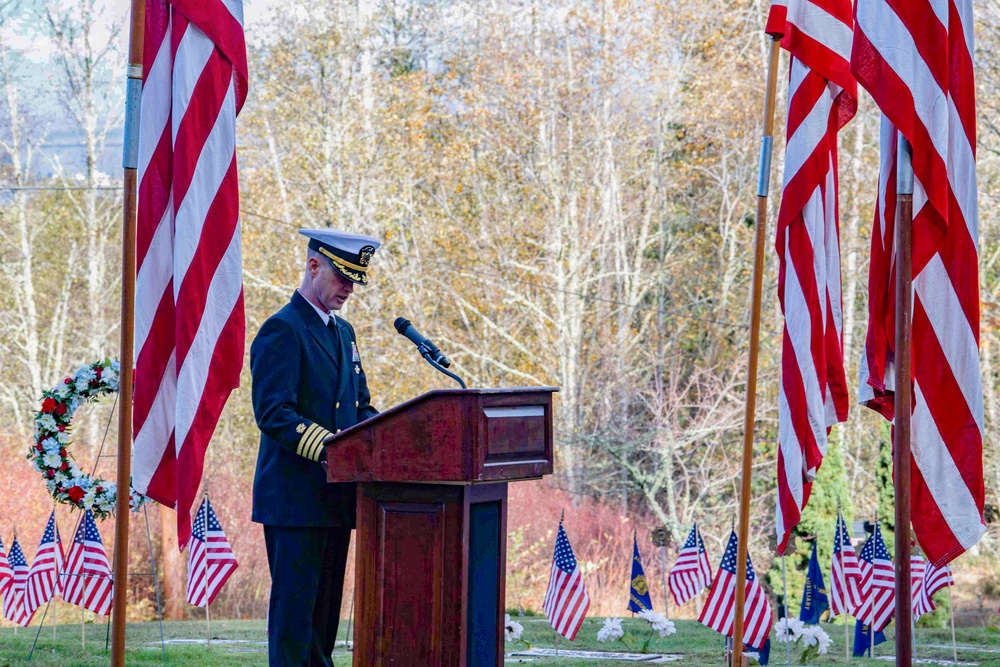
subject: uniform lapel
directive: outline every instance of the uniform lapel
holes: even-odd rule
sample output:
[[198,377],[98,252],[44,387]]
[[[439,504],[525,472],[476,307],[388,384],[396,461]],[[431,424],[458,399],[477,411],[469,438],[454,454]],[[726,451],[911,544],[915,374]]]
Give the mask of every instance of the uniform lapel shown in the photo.
[[[340,350],[340,354],[338,368],[338,378],[336,396],[337,400],[342,396],[348,384],[353,368],[351,350],[351,338],[348,331],[339,318],[335,318],[339,332]],[[332,313],[330,317],[335,317]]]
[[296,306],[310,334],[329,357],[335,368],[335,373],[341,374],[342,360],[342,352],[338,348],[330,331],[310,304],[296,291],[293,295],[292,301]]

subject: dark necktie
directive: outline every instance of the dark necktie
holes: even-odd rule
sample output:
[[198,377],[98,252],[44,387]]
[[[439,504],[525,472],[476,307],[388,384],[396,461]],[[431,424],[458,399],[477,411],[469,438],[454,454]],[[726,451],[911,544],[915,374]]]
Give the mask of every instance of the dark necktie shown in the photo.
[[339,327],[333,314],[331,314],[327,324],[328,329],[331,331],[335,345],[338,350],[340,349],[340,338]]

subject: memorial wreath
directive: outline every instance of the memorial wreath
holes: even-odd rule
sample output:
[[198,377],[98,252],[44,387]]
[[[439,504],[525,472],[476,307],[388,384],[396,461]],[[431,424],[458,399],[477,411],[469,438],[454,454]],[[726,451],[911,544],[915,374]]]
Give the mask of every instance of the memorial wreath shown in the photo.
[[[104,519],[114,513],[117,494],[117,484],[83,473],[68,451],[73,413],[83,404],[119,390],[119,361],[109,358],[79,368],[71,377],[67,377],[53,389],[43,392],[40,411],[35,414],[34,443],[28,457],[42,476],[51,495],[58,502],[69,504],[81,509],[90,509],[97,518]],[[134,512],[149,499],[131,488],[130,505]]]

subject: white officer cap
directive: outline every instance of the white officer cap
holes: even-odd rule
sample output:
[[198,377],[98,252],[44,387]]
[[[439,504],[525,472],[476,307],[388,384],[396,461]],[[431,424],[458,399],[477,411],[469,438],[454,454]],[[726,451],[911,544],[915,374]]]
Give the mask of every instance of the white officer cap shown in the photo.
[[382,244],[376,238],[365,235],[349,233],[330,228],[322,229],[299,229],[299,233],[309,238],[309,248],[322,254],[328,258],[335,270],[349,280],[355,283],[364,285],[368,283],[368,268],[374,252]]

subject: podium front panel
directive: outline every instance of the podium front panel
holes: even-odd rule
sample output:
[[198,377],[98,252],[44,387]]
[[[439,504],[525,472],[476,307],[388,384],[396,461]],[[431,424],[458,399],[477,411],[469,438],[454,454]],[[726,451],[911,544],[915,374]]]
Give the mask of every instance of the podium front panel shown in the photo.
[[503,663],[503,608],[505,591],[507,484],[472,485],[384,484],[359,484],[356,589],[358,616],[355,628],[354,667],[397,665],[401,667],[500,667]]

